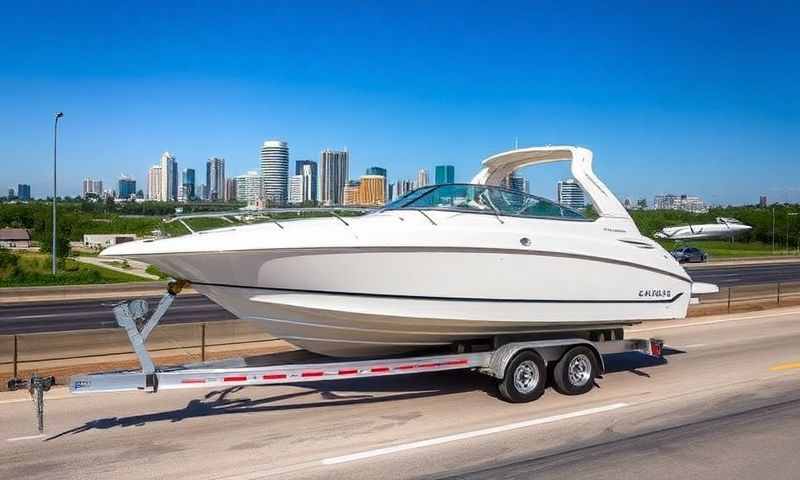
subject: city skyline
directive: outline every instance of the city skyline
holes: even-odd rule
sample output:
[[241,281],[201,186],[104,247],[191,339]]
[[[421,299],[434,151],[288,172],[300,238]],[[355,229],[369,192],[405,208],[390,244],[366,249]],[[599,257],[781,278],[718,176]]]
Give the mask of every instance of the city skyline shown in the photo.
[[[520,8],[514,18],[488,5],[474,5],[457,18],[447,14],[447,4],[423,10],[389,5],[361,5],[358,16],[326,4],[304,12],[289,5],[255,5],[248,14],[201,4],[185,10],[167,6],[143,10],[131,6],[10,4],[1,34],[6,47],[0,54],[5,68],[0,78],[5,104],[0,129],[8,133],[0,144],[0,185],[30,184],[33,197],[46,197],[51,190],[51,123],[54,110],[66,112],[59,126],[59,193],[76,196],[83,176],[91,175],[109,182],[121,171],[129,172],[144,186],[147,167],[166,149],[176,154],[181,165],[202,171],[204,159],[215,154],[225,158],[230,175],[253,169],[253,145],[265,138],[284,138],[293,146],[290,160],[316,158],[320,149],[333,145],[346,146],[352,153],[351,171],[358,172],[376,163],[388,169],[393,179],[414,178],[417,169],[442,164],[455,165],[458,181],[469,181],[483,158],[519,145],[580,144],[594,150],[596,171],[619,197],[650,198],[659,192],[694,192],[712,203],[750,203],[761,194],[777,201],[800,201],[800,190],[792,180],[800,175],[800,164],[781,146],[800,135],[794,88],[800,76],[794,5],[773,10],[735,2],[722,9],[705,4],[648,6],[609,11],[595,6]],[[555,177],[530,177],[531,192],[551,196]],[[258,27],[258,18],[286,18],[268,34]],[[82,22],[67,41],[60,41],[63,24]],[[490,39],[479,33],[482,25],[504,24]],[[691,165],[694,175],[673,175],[680,164]],[[329,17],[340,17],[335,32],[329,31]],[[511,81],[498,73],[510,69],[516,72]],[[221,23],[227,42],[219,43]],[[269,106],[267,116],[255,105]],[[544,23],[547,29],[529,28]]]

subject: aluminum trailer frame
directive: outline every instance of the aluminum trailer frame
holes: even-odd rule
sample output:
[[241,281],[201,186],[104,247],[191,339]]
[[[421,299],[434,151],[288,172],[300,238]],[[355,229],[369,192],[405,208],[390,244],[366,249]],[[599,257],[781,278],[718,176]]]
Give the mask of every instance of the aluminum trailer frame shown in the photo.
[[494,350],[486,351],[347,361],[343,360],[320,363],[308,363],[245,367],[184,366],[161,369],[156,367],[146,348],[146,340],[168,309],[175,297],[187,283],[182,281],[171,282],[167,293],[163,296],[154,313],[145,323],[147,304],[142,299],[117,304],[113,310],[117,322],[126,332],[141,365],[141,370],[97,373],[73,376],[68,385],[73,394],[132,391],[156,392],[162,390],[284,384],[411,374],[427,372],[472,369],[501,380],[505,378],[508,365],[521,351],[534,351],[547,363],[556,362],[569,350],[577,346],[585,346],[593,352],[599,369],[593,376],[600,376],[604,371],[603,355],[616,353],[635,352],[660,357],[663,341],[637,339],[592,341],[580,338],[565,338],[504,343]]

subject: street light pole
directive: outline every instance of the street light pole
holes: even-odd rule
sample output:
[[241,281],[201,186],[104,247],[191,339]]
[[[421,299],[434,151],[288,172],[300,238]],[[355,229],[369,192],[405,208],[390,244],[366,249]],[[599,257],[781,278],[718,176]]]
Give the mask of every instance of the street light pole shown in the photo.
[[53,162],[53,173],[52,224],[52,244],[51,257],[52,275],[55,275],[57,267],[56,262],[56,214],[57,178],[57,134],[58,120],[64,116],[62,112],[55,113],[54,126]]

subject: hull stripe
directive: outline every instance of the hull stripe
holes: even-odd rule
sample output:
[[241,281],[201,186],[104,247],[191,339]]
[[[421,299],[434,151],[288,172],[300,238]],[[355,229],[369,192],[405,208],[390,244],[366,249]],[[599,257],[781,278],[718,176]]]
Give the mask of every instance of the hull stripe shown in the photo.
[[572,303],[593,304],[629,304],[633,303],[662,304],[672,303],[683,296],[683,291],[670,298],[643,300],[645,299],[626,299],[610,300],[588,299],[513,299],[454,297],[445,297],[391,294],[314,290],[253,286],[215,283],[188,281],[192,284],[213,287],[274,291],[292,293],[320,294],[363,297],[442,301],[475,302],[508,303],[559,303],[568,304]]

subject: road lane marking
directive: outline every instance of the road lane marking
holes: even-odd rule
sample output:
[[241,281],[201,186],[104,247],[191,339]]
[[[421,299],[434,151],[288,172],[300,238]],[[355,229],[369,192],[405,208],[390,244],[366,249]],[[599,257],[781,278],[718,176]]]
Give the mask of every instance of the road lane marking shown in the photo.
[[[0,404],[9,404],[27,402],[33,401],[29,398],[19,398],[21,399],[0,400]],[[47,401],[64,399],[79,398],[73,395],[67,396],[46,396],[45,398]]]
[[800,311],[792,311],[790,312],[785,312],[756,315],[720,319],[707,321],[676,325],[655,326],[651,327],[635,328],[627,331],[632,333],[648,331],[692,327],[737,321],[768,318],[792,315],[800,316]]
[[547,424],[569,419],[602,413],[627,407],[628,403],[615,403],[612,404],[569,413],[540,418],[467,432],[398,445],[359,452],[353,454],[323,459],[319,462],[324,465],[333,465],[420,448],[428,447],[463,440],[510,431],[540,425]]
[[793,363],[787,363],[775,365],[769,368],[770,371],[780,371],[794,369],[800,369],[800,362],[795,362]]
[[669,345],[667,346],[676,349],[688,349],[699,348],[707,346],[708,344],[703,343],[699,343],[697,344],[690,344],[688,345],[676,346]]
[[14,442],[27,440],[31,440],[41,438],[43,438],[47,435],[43,434],[37,434],[39,435],[24,436],[11,438],[7,439],[7,442]]

